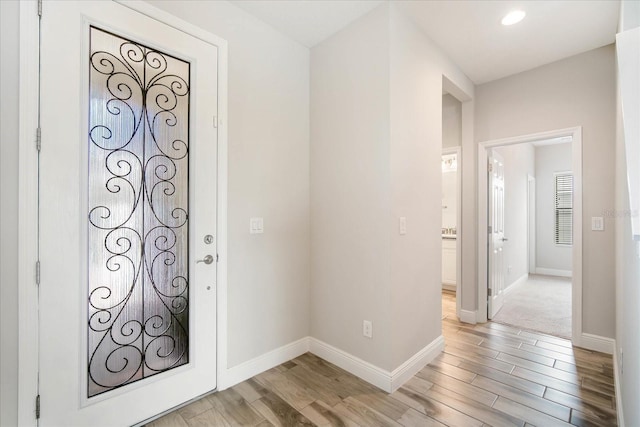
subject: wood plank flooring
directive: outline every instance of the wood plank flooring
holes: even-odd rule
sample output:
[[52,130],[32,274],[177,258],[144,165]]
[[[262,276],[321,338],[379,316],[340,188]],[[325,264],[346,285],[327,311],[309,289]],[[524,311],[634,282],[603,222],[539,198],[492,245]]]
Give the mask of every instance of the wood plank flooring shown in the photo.
[[343,370],[308,353],[256,376],[225,391],[214,393],[152,422],[149,427],[174,426],[405,426],[542,426],[616,426],[616,413],[611,356],[572,347],[567,340],[496,323],[469,325],[458,322],[455,316],[455,294],[443,292],[443,333],[446,343],[445,351],[393,394],[385,393]]

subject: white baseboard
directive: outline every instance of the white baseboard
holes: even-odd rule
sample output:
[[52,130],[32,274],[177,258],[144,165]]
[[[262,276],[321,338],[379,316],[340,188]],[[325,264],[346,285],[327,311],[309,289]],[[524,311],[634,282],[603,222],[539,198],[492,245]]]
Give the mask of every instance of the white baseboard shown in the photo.
[[444,337],[441,335],[433,341],[400,366],[391,373],[391,388],[390,393],[394,392],[410,379],[425,366],[432,361],[443,351],[444,351],[445,345]]
[[596,351],[608,354],[614,354],[615,346],[615,340],[611,338],[604,337],[587,333],[582,333],[580,337],[580,342],[576,346],[584,348],[588,350]]
[[276,349],[233,367],[227,369],[219,380],[218,385],[218,390],[223,390],[233,386],[265,371],[295,358],[309,351],[310,345],[310,337],[305,337],[291,343]]
[[472,324],[476,324],[477,322],[477,311],[463,310],[462,308],[460,311],[460,321],[464,323]]
[[306,337],[276,349],[226,370],[218,382],[218,391],[224,390],[263,372],[297,357],[305,353],[310,352],[385,391],[391,393],[400,387],[426,365],[436,358],[444,349],[444,339],[442,334],[392,372],[387,371],[335,347],[311,337]]
[[617,415],[618,427],[625,427],[624,416],[623,404],[621,391],[620,380],[619,364],[618,359],[618,354],[616,341],[614,340],[613,364],[614,376],[615,397],[616,401],[616,411]]
[[335,365],[368,382],[385,391],[389,392],[390,388],[390,373],[374,365],[315,338],[310,338],[310,352],[323,359]]
[[536,274],[553,276],[566,277],[572,277],[572,271],[570,270],[565,270],[555,269],[536,267],[535,272],[536,270]]
[[529,277],[529,273],[525,273],[520,277],[510,284],[510,285],[505,288],[503,292],[506,294],[512,291],[513,289],[527,281]]
[[387,371],[335,347],[314,338],[310,338],[310,352],[327,361],[368,382],[386,392],[391,393],[401,386],[427,364],[433,360],[444,348],[444,338],[441,335],[392,372]]

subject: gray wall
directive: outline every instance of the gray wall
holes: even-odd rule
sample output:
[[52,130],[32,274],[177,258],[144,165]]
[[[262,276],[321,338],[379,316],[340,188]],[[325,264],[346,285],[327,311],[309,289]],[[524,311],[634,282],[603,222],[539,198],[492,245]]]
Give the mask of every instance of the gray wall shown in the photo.
[[601,216],[604,211],[614,207],[615,104],[615,86],[614,47],[610,45],[512,76],[476,87],[476,142],[484,141],[577,126],[583,126],[583,222],[585,226],[583,236],[583,332],[612,338],[615,334],[614,273],[614,228],[611,219],[605,218],[605,232],[590,232],[591,216]]
[[462,103],[450,94],[444,94],[442,97],[442,147],[445,148],[461,146],[462,144]]
[[[565,143],[552,145],[535,147],[536,183],[536,267],[548,269],[568,271],[572,271],[572,247],[560,246],[555,244],[555,218],[554,214],[555,208],[555,192],[554,173],[571,171],[572,153],[571,143]],[[590,227],[590,222],[585,224]]]
[[509,239],[504,244],[504,267],[505,289],[507,288],[524,275],[528,274],[528,175],[535,175],[535,159],[534,148],[531,144],[525,143],[496,148],[494,151],[498,152],[504,158],[505,198],[505,237]]
[[0,228],[1,232],[0,257],[0,426],[17,425],[18,361],[18,261],[17,257],[18,233],[18,130],[19,34],[19,1],[0,1],[0,137]]

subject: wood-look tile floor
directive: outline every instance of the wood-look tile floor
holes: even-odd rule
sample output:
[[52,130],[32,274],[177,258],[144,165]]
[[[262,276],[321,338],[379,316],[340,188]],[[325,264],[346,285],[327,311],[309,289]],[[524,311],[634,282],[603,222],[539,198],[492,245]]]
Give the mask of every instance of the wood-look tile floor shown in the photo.
[[341,369],[309,353],[274,368],[224,391],[211,394],[151,423],[149,427],[172,426],[292,426],[304,425],[335,426],[497,426],[616,426],[616,420],[612,360],[610,356],[572,347],[569,341],[496,323],[469,325],[458,322],[455,316],[455,294],[443,293],[443,332],[446,342],[445,351],[393,394],[385,393]]

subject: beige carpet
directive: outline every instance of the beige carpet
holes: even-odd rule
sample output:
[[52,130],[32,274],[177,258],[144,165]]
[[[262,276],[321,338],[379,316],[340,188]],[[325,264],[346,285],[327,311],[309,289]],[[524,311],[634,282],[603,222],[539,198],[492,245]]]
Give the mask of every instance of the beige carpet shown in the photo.
[[506,293],[503,307],[492,320],[496,322],[503,323],[552,335],[570,339],[571,335],[571,279],[550,276],[530,275],[528,280],[512,289]]

